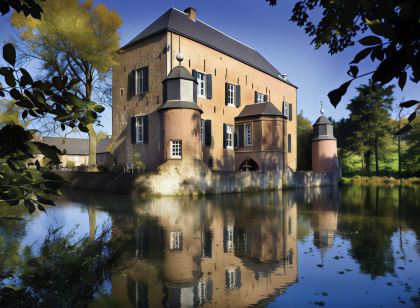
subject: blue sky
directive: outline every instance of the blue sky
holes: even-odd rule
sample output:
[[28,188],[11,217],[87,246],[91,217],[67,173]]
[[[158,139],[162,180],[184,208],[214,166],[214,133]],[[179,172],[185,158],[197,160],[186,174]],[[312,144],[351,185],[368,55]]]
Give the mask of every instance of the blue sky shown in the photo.
[[[292,1],[278,0],[278,6],[270,7],[265,0],[233,0],[229,1],[213,0],[209,1],[199,0],[155,0],[151,1],[139,0],[127,0],[121,1],[113,0],[93,1],[101,2],[110,8],[118,12],[124,22],[120,30],[121,46],[126,43],[172,6],[181,10],[191,6],[197,8],[197,17],[207,23],[257,50],[282,73],[286,73],[290,81],[298,86],[298,111],[303,110],[304,115],[314,122],[319,115],[320,101],[324,102],[326,115],[338,119],[348,116],[346,108],[347,103],[356,93],[355,88],[359,83],[367,82],[366,77],[352,84],[348,92],[336,109],[329,102],[327,95],[329,91],[336,88],[350,78],[346,75],[348,64],[362,47],[357,44],[341,53],[331,56],[326,47],[316,50],[310,44],[310,38],[305,34],[303,29],[299,28],[289,20],[292,8]],[[419,99],[419,86],[408,81],[403,93],[396,86],[395,97],[398,102],[403,98],[407,99]],[[16,34],[8,23],[8,18],[0,17],[0,41],[8,41],[11,36]],[[102,121],[103,127],[99,129],[111,133],[111,109],[103,113]],[[366,64],[359,66],[361,73],[368,72],[372,65],[369,58]]]

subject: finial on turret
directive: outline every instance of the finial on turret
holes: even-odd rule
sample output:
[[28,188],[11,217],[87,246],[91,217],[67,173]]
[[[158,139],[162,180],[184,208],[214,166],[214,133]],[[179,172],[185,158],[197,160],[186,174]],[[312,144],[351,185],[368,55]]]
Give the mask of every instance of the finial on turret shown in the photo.
[[177,52],[176,58],[179,63],[179,65],[181,65],[181,61],[182,62],[184,58],[183,54],[179,52],[178,54]]
[[324,110],[323,103],[321,100],[321,107],[320,111],[321,115],[324,115]]

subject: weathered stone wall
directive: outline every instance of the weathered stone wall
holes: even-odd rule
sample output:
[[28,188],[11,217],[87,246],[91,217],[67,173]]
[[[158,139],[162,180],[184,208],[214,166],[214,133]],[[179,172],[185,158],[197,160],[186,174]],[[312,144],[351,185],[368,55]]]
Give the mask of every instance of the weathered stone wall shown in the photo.
[[102,173],[59,172],[69,182],[71,187],[104,191],[118,193],[132,193],[163,195],[186,195],[217,194],[269,190],[289,189],[303,187],[337,185],[338,177],[333,173],[293,172],[287,172],[284,176],[282,171],[235,172],[210,171],[202,162],[197,161],[194,168],[189,164],[184,164],[180,161],[168,161],[155,173],[148,173],[136,175],[126,174]]

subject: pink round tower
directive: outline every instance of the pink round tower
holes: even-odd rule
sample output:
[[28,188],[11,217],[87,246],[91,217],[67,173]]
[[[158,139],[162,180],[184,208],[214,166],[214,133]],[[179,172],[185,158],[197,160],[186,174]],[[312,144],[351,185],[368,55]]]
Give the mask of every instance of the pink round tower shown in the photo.
[[337,142],[337,141],[333,134],[333,125],[323,114],[324,112],[322,107],[321,110],[321,115],[313,125],[312,153],[312,170],[315,172],[334,172],[338,170]]

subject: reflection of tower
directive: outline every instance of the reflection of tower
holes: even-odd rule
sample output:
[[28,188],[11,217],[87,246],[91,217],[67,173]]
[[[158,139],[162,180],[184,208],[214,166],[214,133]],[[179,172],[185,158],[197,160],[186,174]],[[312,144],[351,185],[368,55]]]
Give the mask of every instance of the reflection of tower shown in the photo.
[[313,212],[312,223],[314,231],[314,245],[322,250],[326,250],[333,245],[335,232],[337,231],[338,221],[338,213],[339,191],[335,188],[331,189],[315,189],[311,191],[312,200],[312,208]]
[[337,141],[333,134],[333,125],[323,114],[323,106],[321,110],[321,115],[313,125],[312,153],[312,167],[313,171],[318,172],[329,172],[336,171],[338,168],[337,145]]

